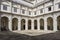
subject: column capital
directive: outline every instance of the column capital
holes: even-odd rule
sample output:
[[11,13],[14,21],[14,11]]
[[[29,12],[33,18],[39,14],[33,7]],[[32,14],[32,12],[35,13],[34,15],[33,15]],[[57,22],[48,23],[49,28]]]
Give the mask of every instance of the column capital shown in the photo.
[[18,21],[21,21],[21,18],[19,16]]
[[38,22],[41,20],[37,19],[37,23]]
[[18,22],[21,22],[21,18],[20,21],[18,18]]
[[28,21],[28,19],[25,20]]
[[31,23],[34,23],[34,19],[30,20],[33,22]]

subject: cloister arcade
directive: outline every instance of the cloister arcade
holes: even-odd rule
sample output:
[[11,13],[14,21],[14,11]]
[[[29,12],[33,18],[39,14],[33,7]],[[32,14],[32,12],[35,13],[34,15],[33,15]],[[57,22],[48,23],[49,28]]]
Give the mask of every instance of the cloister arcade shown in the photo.
[[[1,31],[8,31],[9,29],[9,18],[4,16],[5,17],[1,17]],[[30,30],[32,30],[32,20],[25,21],[27,20],[25,19],[21,19],[21,24],[19,25],[21,25],[20,29],[22,30],[26,30],[26,21],[28,25],[27,24],[27,29]],[[49,17],[45,20],[47,20],[47,30],[54,30],[54,26],[53,23],[54,25],[53,20],[55,20],[51,17]],[[13,18],[12,21],[12,28],[11,28],[14,32],[14,30],[18,30],[18,19],[17,18]],[[39,21],[40,27],[39,25],[40,30],[44,30],[45,28],[44,24],[45,25],[44,21],[45,22],[43,18],[42,17]],[[57,19],[57,30],[60,30],[60,16],[59,16],[55,19]],[[38,24],[37,20],[34,20],[34,24],[33,22],[34,28],[33,26],[34,30],[36,30],[38,29]]]

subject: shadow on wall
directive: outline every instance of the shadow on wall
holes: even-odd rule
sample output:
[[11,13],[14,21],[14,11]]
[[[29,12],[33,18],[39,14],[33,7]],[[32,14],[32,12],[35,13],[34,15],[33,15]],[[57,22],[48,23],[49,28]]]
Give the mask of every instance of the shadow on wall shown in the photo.
[[12,32],[8,31],[7,32],[3,31],[4,32],[0,32],[0,40],[60,40],[60,31],[54,32],[56,33],[51,33],[42,35],[34,36],[30,36],[22,34]]

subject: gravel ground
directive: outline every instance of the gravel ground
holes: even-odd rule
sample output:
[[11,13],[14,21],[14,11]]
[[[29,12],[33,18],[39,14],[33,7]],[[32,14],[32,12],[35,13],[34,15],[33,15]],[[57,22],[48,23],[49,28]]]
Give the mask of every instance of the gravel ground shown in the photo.
[[21,34],[16,33],[12,32],[0,32],[0,40],[60,40],[60,31],[58,31],[54,33],[44,34],[44,35],[32,36]]

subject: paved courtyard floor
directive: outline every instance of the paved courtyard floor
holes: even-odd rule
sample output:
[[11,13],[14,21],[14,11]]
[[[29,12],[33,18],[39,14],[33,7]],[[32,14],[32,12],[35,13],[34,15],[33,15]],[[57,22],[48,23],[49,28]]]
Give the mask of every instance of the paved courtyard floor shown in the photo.
[[40,31],[36,30],[26,30],[28,31],[25,30],[21,31],[12,31],[20,34],[23,34],[31,36],[43,35],[44,34],[53,33],[57,31],[48,31],[38,30]]
[[0,32],[0,40],[60,40],[60,31],[55,31],[57,32],[51,31],[46,31],[40,30],[42,31],[12,31],[14,32],[6,31]]

